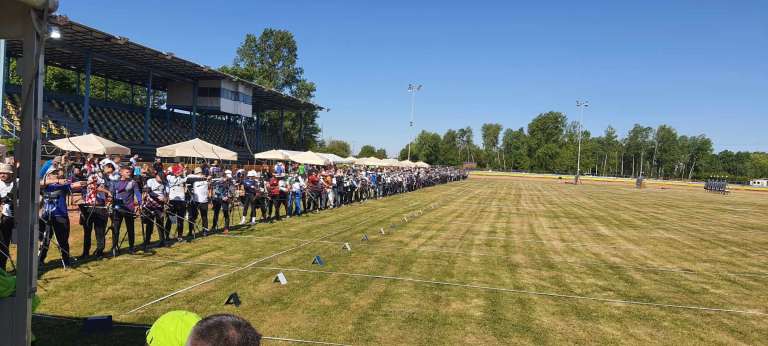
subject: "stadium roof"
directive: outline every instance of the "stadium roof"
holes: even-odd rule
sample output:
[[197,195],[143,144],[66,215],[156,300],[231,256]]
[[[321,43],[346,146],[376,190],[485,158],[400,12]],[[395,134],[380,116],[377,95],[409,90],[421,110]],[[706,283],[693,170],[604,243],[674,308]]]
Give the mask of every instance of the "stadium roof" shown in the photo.
[[[85,72],[86,58],[89,53],[92,59],[91,68],[94,75],[139,85],[145,85],[151,70],[153,75],[153,90],[166,90],[170,81],[218,80],[229,79],[250,85],[253,89],[253,99],[254,109],[270,110],[283,108],[287,110],[323,110],[320,106],[222,72],[208,66],[201,65],[178,57],[169,52],[163,52],[132,42],[128,38],[112,35],[70,20],[64,16],[52,16],[51,22],[58,25],[62,37],[58,39],[49,39],[46,43],[45,64],[81,72]],[[19,41],[12,41],[8,43],[9,56],[22,56],[22,47]]]

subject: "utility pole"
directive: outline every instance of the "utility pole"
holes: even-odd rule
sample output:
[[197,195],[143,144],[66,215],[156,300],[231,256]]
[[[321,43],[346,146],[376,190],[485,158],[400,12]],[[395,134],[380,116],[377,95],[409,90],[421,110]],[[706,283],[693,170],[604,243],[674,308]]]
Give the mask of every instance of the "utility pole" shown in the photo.
[[420,84],[409,84],[407,91],[411,94],[411,105],[409,138],[410,138],[408,146],[408,155],[407,160],[411,161],[410,160],[411,156],[411,146],[413,139],[412,137],[414,124],[415,102],[416,92],[420,91],[423,85]]
[[585,108],[589,106],[589,101],[585,101],[577,100],[576,105],[579,110],[580,114],[580,118],[578,132],[579,130],[578,137],[578,143],[577,166],[577,170],[574,182],[576,184],[580,184],[580,167],[581,147],[582,137],[583,129],[582,131],[583,123],[583,112]]

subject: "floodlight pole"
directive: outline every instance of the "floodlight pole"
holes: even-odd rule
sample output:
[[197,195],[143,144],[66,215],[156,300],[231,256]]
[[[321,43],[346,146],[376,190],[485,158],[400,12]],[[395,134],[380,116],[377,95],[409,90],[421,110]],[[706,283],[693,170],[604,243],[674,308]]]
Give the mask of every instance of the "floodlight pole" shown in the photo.
[[421,89],[422,85],[418,84],[409,84],[408,88],[408,92],[411,93],[411,103],[410,126],[410,132],[408,147],[408,155],[407,160],[411,161],[410,160],[411,156],[411,145],[413,140],[412,135],[414,123],[415,105],[415,101],[416,93]]
[[582,131],[583,123],[583,112],[585,108],[589,106],[589,101],[585,101],[577,100],[576,105],[579,110],[580,114],[579,126],[578,131],[578,142],[577,165],[577,170],[574,182],[576,184],[580,183],[580,167],[581,147],[582,137],[583,129]]

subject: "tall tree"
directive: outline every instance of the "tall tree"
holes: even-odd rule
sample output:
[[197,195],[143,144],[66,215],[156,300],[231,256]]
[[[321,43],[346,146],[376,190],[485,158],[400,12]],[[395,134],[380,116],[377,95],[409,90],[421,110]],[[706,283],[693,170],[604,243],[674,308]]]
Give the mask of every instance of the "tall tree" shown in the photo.
[[376,155],[376,150],[374,146],[368,145],[363,145],[357,155],[358,158],[371,157]]
[[455,130],[450,129],[445,132],[441,139],[440,146],[440,151],[439,160],[438,164],[445,165],[455,166],[461,164],[460,146],[458,134]]
[[530,122],[528,126],[529,156],[531,159],[532,169],[538,171],[554,171],[556,161],[560,153],[560,145],[563,141],[564,132],[566,125],[566,117],[562,113],[550,111],[546,113],[540,114]]
[[[247,34],[243,42],[238,48],[232,65],[222,66],[220,70],[244,79],[281,92],[288,93],[304,101],[311,101],[316,91],[316,84],[303,78],[303,70],[298,64],[298,46],[292,33],[286,30],[267,28],[258,37],[253,34]],[[318,114],[313,112],[302,114],[287,111],[285,115],[285,122],[282,127],[286,133],[286,145],[293,147],[298,147],[302,141],[300,137],[303,132],[305,148],[316,147],[320,131],[317,121]],[[280,131],[282,119],[278,111],[262,112],[262,118],[267,127],[266,133],[276,133]]]
[[529,162],[527,154],[527,136],[524,129],[513,130],[508,128],[504,132],[502,139],[502,148],[504,163],[506,167],[510,169],[525,170],[529,168]]
[[490,163],[491,167],[497,168],[501,167],[500,156],[498,155],[499,137],[502,129],[502,125],[497,123],[487,123],[482,125],[481,130],[482,139],[486,162]]
[[345,141],[332,139],[328,141],[327,145],[324,146],[317,149],[318,152],[327,153],[331,153],[339,156],[344,158],[351,155],[351,148],[349,143]]

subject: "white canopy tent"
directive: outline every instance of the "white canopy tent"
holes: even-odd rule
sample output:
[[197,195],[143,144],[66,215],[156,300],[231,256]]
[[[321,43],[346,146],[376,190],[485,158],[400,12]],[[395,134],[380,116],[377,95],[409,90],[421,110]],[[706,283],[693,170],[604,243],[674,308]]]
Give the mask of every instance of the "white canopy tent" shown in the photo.
[[104,155],[130,155],[131,151],[128,147],[126,147],[94,134],[87,134],[87,135],[51,140],[50,143],[55,146],[65,151],[80,152],[89,154]]
[[419,161],[415,163],[415,166],[421,168],[429,168],[430,166],[430,165],[422,161]]
[[374,166],[382,166],[382,160],[379,159],[374,157],[369,157],[365,158],[362,158],[356,159],[354,163],[357,165]]
[[416,167],[415,163],[409,160],[403,160],[405,161],[400,161],[400,167],[409,168],[411,168]]
[[197,138],[195,139],[166,146],[157,148],[155,153],[159,157],[186,157],[210,159],[217,159],[235,161],[238,159],[236,152],[220,147]]
[[392,159],[389,158],[381,160],[382,162],[382,166],[391,167],[395,167],[399,166],[399,161],[396,159]]
[[278,161],[289,160],[290,156],[288,152],[284,150],[274,149],[254,154],[254,158],[258,160],[274,160]]
[[316,154],[326,158],[327,159],[329,159],[332,163],[337,164],[341,164],[352,163],[354,162],[354,158],[351,159],[347,158],[343,158],[335,154],[329,153],[316,153]]
[[332,161],[318,154],[311,151],[301,152],[290,156],[290,160],[298,163],[314,165],[328,165],[332,163]]

